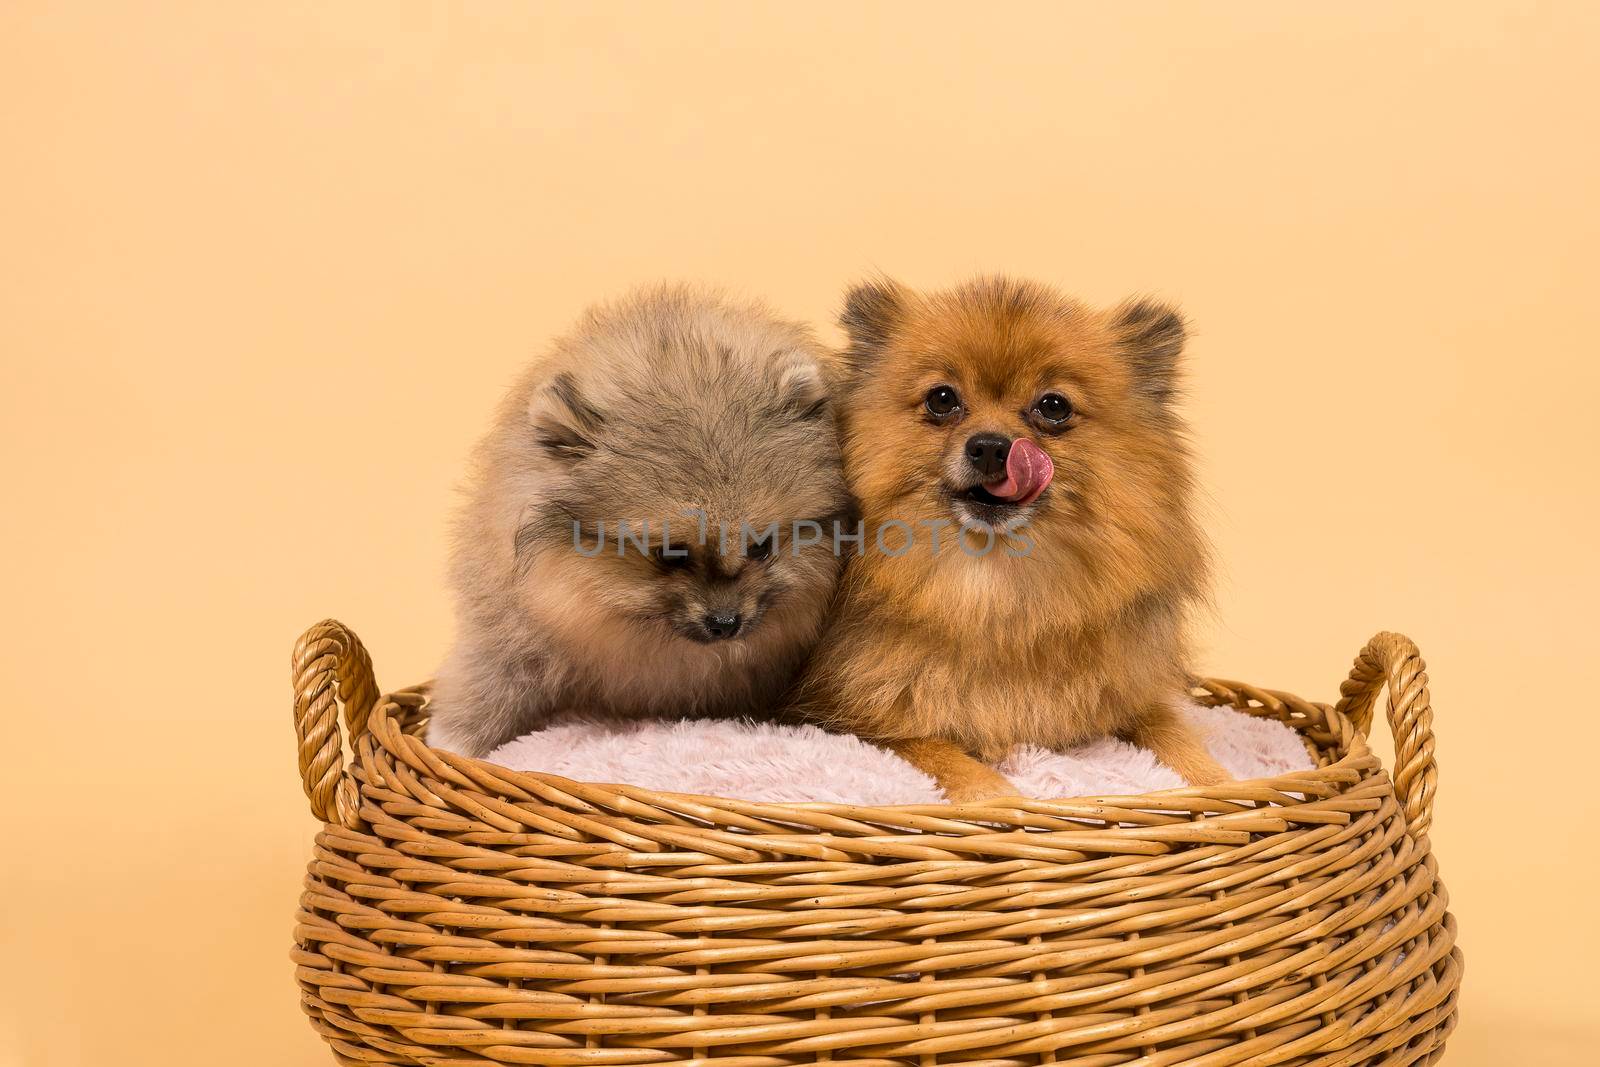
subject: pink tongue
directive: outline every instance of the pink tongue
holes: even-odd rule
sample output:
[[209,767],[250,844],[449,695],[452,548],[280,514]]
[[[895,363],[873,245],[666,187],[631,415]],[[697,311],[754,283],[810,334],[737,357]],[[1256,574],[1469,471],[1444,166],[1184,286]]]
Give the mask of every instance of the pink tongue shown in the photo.
[[1028,438],[1018,438],[1011,446],[1007,459],[1005,479],[983,485],[987,492],[1001,499],[1020,505],[1031,503],[1049,484],[1053,477],[1053,465],[1048,455]]

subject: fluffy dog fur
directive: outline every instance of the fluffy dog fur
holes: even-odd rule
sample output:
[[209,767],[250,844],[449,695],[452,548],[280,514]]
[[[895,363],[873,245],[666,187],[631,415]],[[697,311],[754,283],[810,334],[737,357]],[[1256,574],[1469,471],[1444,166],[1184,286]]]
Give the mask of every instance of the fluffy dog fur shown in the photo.
[[[432,705],[431,744],[475,757],[536,726],[554,709],[665,716],[758,713],[781,700],[817,634],[840,563],[826,543],[795,550],[790,534],[795,520],[827,521],[847,508],[834,422],[821,375],[822,350],[803,326],[774,319],[766,310],[682,289],[660,289],[593,311],[516,383],[480,448],[466,503],[456,520],[452,578],[458,609],[458,641],[438,676]],[[715,616],[740,619],[735,637],[714,640],[706,625]],[[776,545],[740,535],[744,522],[759,533],[779,524]],[[635,542],[619,539],[619,522],[630,524]],[[688,508],[705,512],[704,540],[698,518],[685,518]]]
[[[913,526],[916,543],[899,556],[870,550],[849,565],[834,621],[819,646],[802,691],[803,710],[823,723],[887,745],[936,778],[954,801],[973,801],[1016,793],[990,766],[1021,743],[1059,750],[1109,735],[1141,745],[1193,785],[1223,781],[1225,774],[1174,710],[1190,678],[1183,629],[1185,612],[1204,595],[1207,551],[1190,513],[1191,466],[1171,399],[1185,330],[1177,312],[1146,300],[1098,311],[1031,283],[994,277],[948,291],[920,295],[887,280],[854,288],[843,312],[850,383],[839,393],[846,472],[869,532],[895,519]],[[1056,476],[1032,503],[996,507],[972,495],[981,478],[964,459],[965,445],[979,432],[1030,439],[1050,455]],[[970,549],[998,546],[982,555],[959,550],[951,527],[936,553],[930,533],[936,523],[958,523]],[[1068,398],[1071,416],[1057,425],[1046,421],[1039,405],[1048,393]],[[956,390],[960,406],[941,416],[928,407],[929,393],[942,385]]]

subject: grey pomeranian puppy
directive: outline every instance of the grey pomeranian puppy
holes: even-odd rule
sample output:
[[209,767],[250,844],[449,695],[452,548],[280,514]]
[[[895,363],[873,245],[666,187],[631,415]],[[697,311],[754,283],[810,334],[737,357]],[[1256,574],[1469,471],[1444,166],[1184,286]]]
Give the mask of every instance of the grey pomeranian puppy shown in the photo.
[[841,568],[835,541],[806,531],[829,528],[850,509],[826,385],[827,353],[802,325],[777,319],[764,308],[685,288],[660,288],[593,310],[517,381],[478,450],[465,504],[457,517],[451,577],[457,602],[458,638],[434,685],[428,740],[437,747],[476,757],[539,725],[555,710],[673,716],[760,714],[777,708],[818,634]]

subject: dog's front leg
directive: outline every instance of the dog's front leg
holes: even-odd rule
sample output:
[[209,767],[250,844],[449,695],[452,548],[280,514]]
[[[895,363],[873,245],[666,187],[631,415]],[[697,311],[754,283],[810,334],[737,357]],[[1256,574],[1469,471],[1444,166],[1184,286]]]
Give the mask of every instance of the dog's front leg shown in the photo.
[[943,739],[925,737],[884,741],[883,745],[917,768],[933,778],[951,803],[971,803],[1019,795],[1016,787],[1006,778],[990,767],[976,760],[958,745]]
[[1211,757],[1195,730],[1170,707],[1157,705],[1141,713],[1127,726],[1118,732],[1118,737],[1153,754],[1157,760],[1175,772],[1190,786],[1206,786],[1219,784],[1230,779],[1228,772]]

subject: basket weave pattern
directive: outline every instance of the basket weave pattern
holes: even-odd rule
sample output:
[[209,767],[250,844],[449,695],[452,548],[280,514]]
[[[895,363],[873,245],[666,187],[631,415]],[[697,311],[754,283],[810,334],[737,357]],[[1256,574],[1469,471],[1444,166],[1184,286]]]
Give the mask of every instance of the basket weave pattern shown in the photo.
[[[426,746],[426,686],[379,697],[368,656],[349,629],[328,620],[303,635],[292,659],[300,773],[314,814],[322,821],[298,914],[293,954],[304,1009],[341,1064],[685,1064],[730,1067],[1071,1064],[1075,1067],[1424,1064],[1438,1060],[1454,1023],[1462,961],[1427,839],[1437,778],[1426,672],[1414,644],[1382,633],[1361,652],[1336,708],[1230,681],[1202,682],[1197,699],[1288,722],[1308,740],[1319,766],[1295,775],[1129,797],[885,808],[763,804],[584,783],[503,769]],[[1399,766],[1392,782],[1363,737],[1385,687]]]

